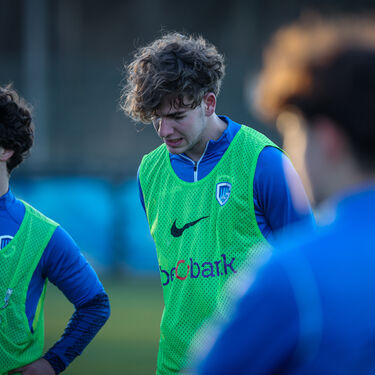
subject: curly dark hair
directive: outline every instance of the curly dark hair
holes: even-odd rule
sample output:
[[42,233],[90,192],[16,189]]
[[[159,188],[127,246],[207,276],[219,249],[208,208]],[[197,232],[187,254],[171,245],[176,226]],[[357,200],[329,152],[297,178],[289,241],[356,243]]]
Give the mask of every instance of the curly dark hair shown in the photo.
[[[217,48],[201,37],[195,37],[178,33],[169,33],[140,49],[136,51],[134,61],[125,67],[127,82],[122,92],[120,104],[124,112],[136,121],[150,123],[162,101],[167,96],[171,97],[173,107],[186,106],[194,108],[200,105],[204,95],[209,92],[218,95],[225,72],[224,57],[218,53]],[[188,105],[184,103],[185,98],[189,101]]]
[[7,169],[9,173],[23,161],[28,154],[31,147],[32,147],[34,135],[33,130],[30,106],[11,88],[11,84],[5,87],[0,87],[0,146],[5,149],[15,151],[11,158],[7,162]]
[[373,169],[375,156],[375,128],[374,124],[375,110],[375,23],[373,19],[348,17],[329,20],[319,18],[307,19],[280,30],[275,36],[265,55],[265,64],[261,74],[256,99],[257,108],[266,120],[275,119],[284,111],[297,111],[307,120],[307,124],[313,126],[316,117],[326,117],[333,121],[346,135],[363,169]]

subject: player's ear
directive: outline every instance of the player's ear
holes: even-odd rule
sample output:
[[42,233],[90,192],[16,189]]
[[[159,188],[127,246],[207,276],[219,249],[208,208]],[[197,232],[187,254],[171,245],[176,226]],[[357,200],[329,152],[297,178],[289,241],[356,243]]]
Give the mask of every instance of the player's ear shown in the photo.
[[205,114],[207,117],[212,115],[215,111],[216,107],[216,97],[214,93],[212,92],[208,92],[210,93],[205,94],[203,98],[203,103]]
[[13,150],[7,150],[1,147],[0,148],[0,161],[6,162],[7,161],[13,156],[14,152]]

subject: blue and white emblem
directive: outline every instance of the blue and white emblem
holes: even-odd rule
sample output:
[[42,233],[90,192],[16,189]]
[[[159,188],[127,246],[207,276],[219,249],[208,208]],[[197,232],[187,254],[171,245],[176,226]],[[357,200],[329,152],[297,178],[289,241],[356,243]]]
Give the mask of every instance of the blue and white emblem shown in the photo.
[[223,183],[218,183],[216,186],[216,198],[219,203],[221,206],[225,205],[228,200],[230,196],[231,190],[232,185],[230,183],[226,182],[221,182]]
[[9,242],[13,239],[13,237],[8,235],[4,235],[6,236],[0,236],[0,249],[2,249],[7,246]]

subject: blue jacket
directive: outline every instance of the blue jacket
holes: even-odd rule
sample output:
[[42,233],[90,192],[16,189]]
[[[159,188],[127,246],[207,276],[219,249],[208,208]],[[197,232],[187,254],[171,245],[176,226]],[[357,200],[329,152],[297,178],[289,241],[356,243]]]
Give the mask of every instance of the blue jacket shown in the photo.
[[211,351],[200,366],[200,375],[241,374],[263,375],[270,374],[339,375],[375,374],[375,250],[374,232],[375,224],[375,185],[344,197],[326,219],[327,223],[311,233],[304,232],[291,243],[289,235],[288,244],[275,250],[269,261],[258,271],[254,281],[238,304],[232,319],[220,334]]

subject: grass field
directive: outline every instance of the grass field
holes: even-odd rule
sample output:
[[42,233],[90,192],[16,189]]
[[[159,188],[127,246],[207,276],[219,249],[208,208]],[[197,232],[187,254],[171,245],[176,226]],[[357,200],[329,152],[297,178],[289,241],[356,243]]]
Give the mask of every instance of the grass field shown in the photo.
[[[75,360],[64,373],[68,375],[88,374],[93,375],[97,374],[113,375],[117,374],[138,375],[155,374],[159,335],[159,326],[163,306],[160,280],[156,279],[145,282],[141,280],[105,281],[103,283],[110,298],[111,304],[111,316],[103,328],[85,350],[82,355]],[[50,347],[61,335],[73,311],[72,306],[58,289],[49,283],[45,301],[46,349]]]

